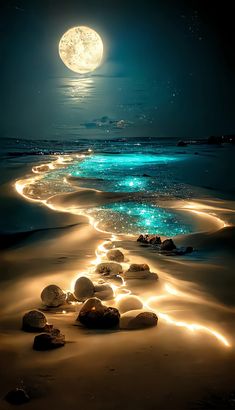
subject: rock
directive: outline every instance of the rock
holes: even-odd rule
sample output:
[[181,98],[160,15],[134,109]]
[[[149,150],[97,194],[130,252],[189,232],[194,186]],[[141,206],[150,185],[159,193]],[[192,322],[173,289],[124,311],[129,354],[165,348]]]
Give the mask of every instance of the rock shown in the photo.
[[105,262],[98,264],[95,271],[105,276],[113,277],[119,275],[123,270],[121,265],[117,263],[113,262]]
[[160,236],[151,236],[149,239],[149,244],[154,245],[160,245],[162,243],[161,240]]
[[102,300],[112,299],[114,296],[113,290],[112,287],[108,284],[98,284],[94,286],[95,293],[94,296]]
[[193,251],[193,247],[189,246],[187,247],[180,247],[167,252],[167,255],[174,256],[179,256],[184,255],[190,253],[194,252]]
[[141,175],[144,177],[151,177],[151,175],[143,173],[145,174]]
[[159,245],[161,244],[161,240],[160,236],[154,235],[147,235],[149,234],[143,235],[142,234],[138,237],[137,242],[145,243],[143,244]]
[[116,249],[112,249],[108,251],[106,255],[109,260],[119,262],[124,262],[124,255],[120,250]]
[[163,251],[171,251],[175,249],[176,249],[176,245],[174,243],[172,239],[167,239],[163,241],[160,247],[160,250]]
[[148,238],[149,235],[145,235],[141,234],[141,236],[140,234],[137,240],[137,242],[140,242],[148,244],[149,243]]
[[93,297],[88,299],[87,299],[83,304],[80,311],[81,313],[81,309],[84,312],[88,312],[92,310],[98,310],[103,308],[103,306],[102,302],[99,298],[95,297]]
[[42,303],[48,307],[57,307],[63,305],[65,302],[66,304],[66,293],[64,293],[62,289],[56,285],[49,285],[42,290],[41,297]]
[[22,328],[24,331],[33,332],[40,332],[44,330],[47,324],[47,319],[44,313],[38,310],[32,310],[28,312],[23,316],[22,324]]
[[134,310],[126,312],[122,316],[121,314],[120,323],[120,328],[123,329],[142,329],[154,326],[156,326],[158,321],[158,317],[157,316],[154,312],[142,310]]
[[138,310],[143,308],[143,304],[141,300],[136,296],[132,295],[123,295],[119,301],[117,302],[117,306],[118,310],[122,313],[133,310]]
[[61,333],[59,329],[54,329],[49,333],[43,333],[39,335],[38,335],[34,338],[33,349],[39,351],[51,350],[57,348],[61,347],[65,345],[65,336]]
[[101,300],[95,298],[91,298],[86,301],[80,311],[77,320],[85,326],[89,328],[98,329],[106,329],[116,327],[118,326],[120,317],[119,311],[115,308],[103,306]]
[[148,270],[148,271],[150,270],[149,265],[145,264],[131,264],[129,267],[128,271],[136,272],[140,271],[144,271]]
[[123,276],[125,280],[126,279],[144,279],[149,277],[150,275],[150,270],[148,265],[146,264],[131,264],[128,270],[124,272]]
[[104,248],[108,250],[112,249],[114,246],[113,242],[109,241],[107,243],[106,241],[103,245]]
[[67,292],[66,297],[66,302],[69,303],[76,302],[77,300],[73,293],[71,292]]
[[92,282],[89,278],[85,277],[79,277],[76,282],[75,285],[74,290],[74,294],[78,301],[83,301],[93,296],[94,294],[94,286]]
[[185,141],[181,140],[179,142],[178,140],[177,146],[180,147],[184,147],[188,145]]
[[25,403],[29,402],[30,398],[26,391],[22,388],[16,388],[7,393],[6,397],[5,395],[5,400],[9,403],[15,405],[21,405]]

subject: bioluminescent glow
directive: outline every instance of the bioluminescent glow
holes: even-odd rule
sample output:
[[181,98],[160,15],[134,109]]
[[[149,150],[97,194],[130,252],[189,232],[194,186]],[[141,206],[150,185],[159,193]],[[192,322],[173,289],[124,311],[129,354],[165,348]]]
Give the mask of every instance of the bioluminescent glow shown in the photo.
[[[104,206],[97,211],[92,210],[90,215],[83,210],[57,207],[48,202],[47,200],[52,192],[69,192],[73,190],[68,181],[63,168],[61,172],[60,166],[67,168],[73,164],[73,159],[66,157],[58,157],[56,161],[49,162],[44,169],[42,165],[34,167],[33,171],[36,175],[15,182],[15,188],[17,192],[27,200],[39,202],[53,210],[58,211],[71,212],[77,214],[87,215],[91,224],[98,230],[102,232],[108,232],[102,228],[102,220],[96,220],[95,216],[95,212],[104,212],[104,217],[113,221],[115,229],[115,217],[117,222],[122,228],[124,233],[128,232],[127,228],[128,224],[132,224],[142,231],[151,232],[173,236],[175,234],[186,233],[190,231],[190,225],[183,224],[174,210],[167,210],[148,203],[141,203],[133,201],[121,202],[111,204]],[[164,298],[169,294],[178,298],[182,298],[186,300],[193,297],[189,294],[179,291],[168,282],[164,287],[164,292],[150,297],[146,300],[142,300],[144,307],[153,311],[157,314],[160,320],[177,327],[181,327],[194,333],[205,333],[212,336],[226,347],[232,346],[225,336],[215,329],[200,323],[189,323],[184,320],[177,320],[164,312],[152,308],[151,304]],[[94,273],[94,266],[105,259],[107,251],[105,241],[98,246],[96,253],[96,259],[91,263],[91,267],[84,273],[92,278]],[[127,283],[120,274],[121,285],[110,283],[114,292],[115,302],[119,301],[125,295],[132,294],[131,290],[127,288]],[[186,210],[199,212],[204,217],[215,218],[216,223],[225,223],[216,214],[212,215],[210,207],[210,213],[200,205],[198,210],[197,204],[192,203],[184,205]],[[110,241],[118,241],[118,237],[112,233]],[[78,275],[75,276],[71,284],[71,290],[73,290],[75,281]],[[123,269],[127,268],[123,262]],[[63,315],[68,312],[62,311]],[[84,275],[83,271],[79,276]],[[204,302],[200,298],[200,303]],[[73,306],[77,303],[73,301]],[[78,160],[81,161],[81,155]],[[44,179],[44,172],[46,176]]]
[[141,233],[146,232],[152,234],[157,234],[167,236],[177,236],[175,235],[190,233],[193,229],[192,224],[188,223],[175,211],[171,209],[167,210],[151,204],[142,203],[130,201],[131,202],[121,202],[108,204],[102,207],[89,211],[94,218],[100,221],[99,226],[107,230],[110,225],[114,228],[116,233]]

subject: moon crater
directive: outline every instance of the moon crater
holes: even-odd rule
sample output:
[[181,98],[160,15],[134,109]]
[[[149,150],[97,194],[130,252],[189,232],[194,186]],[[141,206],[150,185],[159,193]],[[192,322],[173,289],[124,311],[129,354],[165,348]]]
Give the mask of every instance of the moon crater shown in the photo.
[[59,53],[60,57],[66,66],[71,70],[77,73],[84,74],[95,70],[101,63],[103,55],[103,43],[101,38],[96,31],[88,27],[84,26],[78,26],[70,29],[64,33],[59,43]]

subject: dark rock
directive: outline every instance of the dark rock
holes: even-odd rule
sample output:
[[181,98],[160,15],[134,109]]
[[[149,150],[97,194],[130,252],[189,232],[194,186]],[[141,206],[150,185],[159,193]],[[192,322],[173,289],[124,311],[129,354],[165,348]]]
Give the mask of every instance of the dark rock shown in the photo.
[[161,244],[161,240],[160,236],[152,236],[151,238],[150,236],[149,243],[152,245],[159,245]]
[[188,145],[185,141],[181,140],[179,142],[178,140],[177,146],[180,147],[184,147]]
[[31,332],[43,332],[47,324],[47,319],[44,313],[38,310],[32,310],[28,312],[23,316],[22,324],[22,328],[24,331]]
[[140,242],[146,244],[157,245],[161,244],[161,240],[160,236],[154,235],[149,235],[147,234],[145,235],[142,234],[138,237],[137,242]]
[[87,300],[82,308],[79,313],[77,320],[85,326],[89,328],[98,329],[105,329],[117,327],[119,324],[120,314],[118,309],[104,306],[100,300],[96,298],[92,298]]
[[181,256],[186,254],[191,253],[193,252],[193,248],[189,246],[190,247],[182,247],[176,248],[170,251],[163,251],[169,256]]
[[144,177],[151,177],[151,175],[145,174],[141,175]]
[[148,244],[148,235],[144,235],[142,234],[138,237],[137,242],[145,243]]
[[172,239],[167,239],[163,241],[160,247],[160,250],[163,251],[171,251],[175,249],[176,249],[176,245],[174,243]]
[[61,333],[59,329],[54,329],[49,333],[43,333],[39,335],[38,335],[34,338],[33,349],[39,351],[43,351],[50,350],[61,347],[65,345],[65,336]]
[[21,405],[25,403],[29,402],[30,398],[27,393],[23,388],[16,388],[7,393],[6,397],[5,395],[5,400],[9,403],[15,405]]

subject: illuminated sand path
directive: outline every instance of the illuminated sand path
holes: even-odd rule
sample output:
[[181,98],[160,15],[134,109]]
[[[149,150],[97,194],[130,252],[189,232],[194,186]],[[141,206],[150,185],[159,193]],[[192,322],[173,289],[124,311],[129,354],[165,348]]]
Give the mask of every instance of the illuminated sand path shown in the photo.
[[[89,219],[89,223],[99,232],[111,235],[110,242],[116,242],[120,240],[117,235],[103,230],[99,228],[99,222],[89,215],[83,209],[60,207],[56,207],[48,202],[49,198],[45,199],[35,198],[30,195],[30,186],[40,181],[43,177],[44,173],[54,169],[60,166],[66,166],[67,163],[74,160],[70,155],[60,156],[55,160],[48,163],[33,167],[32,172],[37,175],[23,179],[15,181],[15,188],[18,193],[28,201],[38,202],[46,206],[55,211],[72,213],[72,214],[85,216]],[[143,307],[156,313],[161,320],[170,325],[183,328],[192,332],[204,332],[213,337],[225,347],[231,347],[231,344],[225,336],[215,329],[199,323],[190,323],[183,320],[176,320],[171,316],[156,309],[152,308],[151,304],[170,294],[180,297],[182,299],[193,299],[192,295],[179,291],[170,284],[166,283],[164,287],[165,294],[156,296],[152,296],[145,300],[139,297],[143,303]],[[212,206],[205,206],[199,203],[190,201],[185,203],[179,209],[183,209],[191,213],[195,213],[201,217],[213,219],[217,228],[217,230],[229,225],[223,220],[216,215]],[[95,266],[102,261],[107,261],[106,254],[108,251],[104,245],[110,241],[106,240],[96,248],[96,259],[91,263],[92,267],[85,273],[91,277]],[[117,302],[126,295],[133,294],[131,290],[127,288],[127,283],[121,275],[120,276],[122,283],[118,285],[110,283],[114,293],[114,301]],[[85,276],[79,274],[72,280],[70,291],[73,291],[75,282],[79,276]],[[82,159],[86,155],[77,155],[76,157]],[[218,211],[222,208],[216,208]],[[61,313],[67,313],[65,310]],[[75,304],[78,302],[71,302]]]

